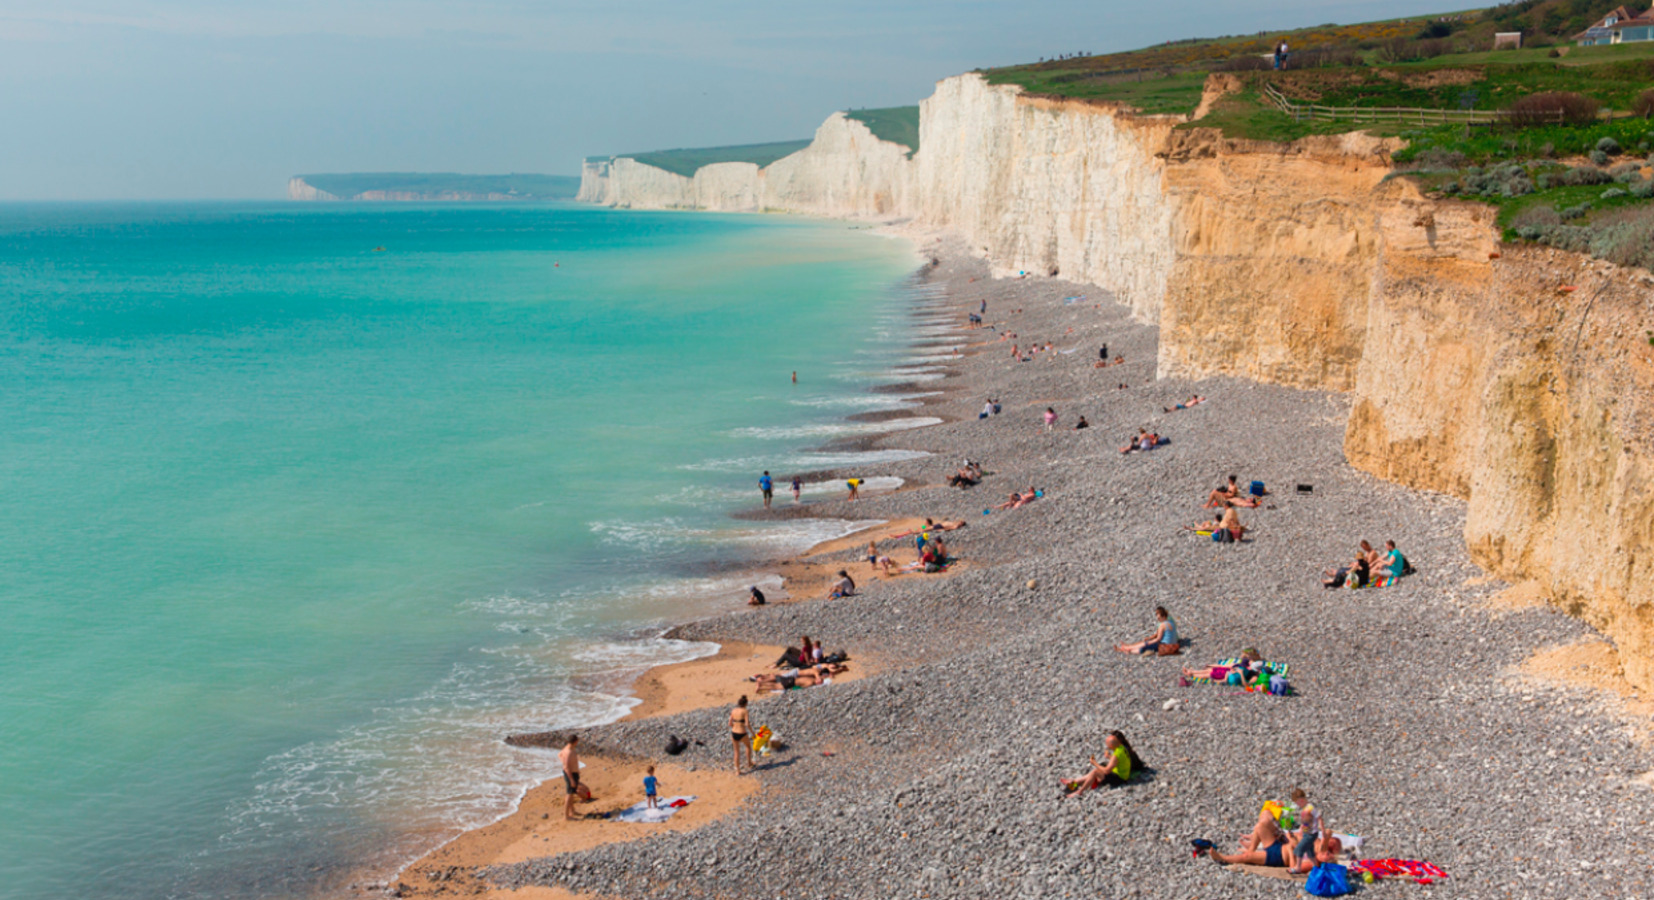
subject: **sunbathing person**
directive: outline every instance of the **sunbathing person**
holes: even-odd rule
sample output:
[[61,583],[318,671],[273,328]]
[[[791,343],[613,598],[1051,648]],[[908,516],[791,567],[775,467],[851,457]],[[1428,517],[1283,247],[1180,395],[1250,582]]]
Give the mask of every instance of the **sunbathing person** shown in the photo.
[[1366,560],[1369,570],[1375,569],[1379,567],[1381,562],[1381,558],[1379,554],[1371,545],[1367,540],[1363,539],[1359,543],[1360,554]]
[[1359,588],[1367,586],[1371,579],[1371,571],[1365,556],[1357,553],[1352,564],[1324,571],[1322,582],[1325,588],[1337,588],[1344,587]]
[[1105,737],[1105,758],[1102,764],[1093,756],[1089,758],[1091,769],[1086,775],[1073,779],[1064,779],[1060,782],[1065,792],[1065,797],[1073,797],[1101,786],[1118,786],[1126,784],[1131,778],[1134,771],[1140,770],[1143,764],[1121,731],[1114,730]]
[[1145,449],[1144,446],[1148,439],[1148,432],[1146,428],[1140,428],[1138,434],[1125,446],[1119,449],[1122,454],[1129,453],[1141,449]]
[[1138,643],[1116,645],[1115,650],[1127,653],[1158,653],[1161,646],[1177,647],[1179,643],[1176,624],[1165,608],[1157,606],[1154,611],[1159,623],[1153,635]]
[[1324,831],[1313,840],[1312,853],[1299,853],[1301,846],[1293,850],[1295,861],[1290,870],[1300,874],[1310,872],[1319,863],[1337,863],[1343,851],[1342,841],[1334,834]]
[[1233,677],[1242,687],[1266,678],[1265,661],[1256,649],[1248,648],[1243,650],[1235,666],[1217,665],[1198,668],[1185,667],[1182,671],[1184,678],[1204,677],[1215,683],[1228,683]]
[[1205,402],[1205,398],[1198,395],[1192,395],[1190,399],[1182,403],[1178,403],[1172,407],[1166,407],[1162,409],[1166,413],[1187,409]]
[[756,693],[779,692],[796,687],[804,688],[831,683],[831,676],[847,671],[847,666],[840,664],[823,664],[785,670],[775,673],[759,673],[748,678],[756,683]]
[[1239,851],[1232,854],[1221,853],[1207,841],[1196,841],[1195,856],[1204,852],[1221,865],[1241,864],[1277,868],[1291,868],[1296,861],[1287,837],[1271,814],[1264,810],[1251,833],[1242,838]]
[[1239,542],[1247,529],[1240,521],[1237,509],[1232,506],[1228,506],[1221,517],[1215,520],[1199,523],[1193,526],[1184,526],[1185,530],[1210,533],[1228,532],[1229,540]]
[[1203,508],[1224,508],[1230,506],[1236,506],[1250,508],[1255,508],[1261,505],[1262,499],[1243,495],[1230,495],[1225,488],[1221,487],[1210,492],[1206,503]]
[[1012,492],[1005,503],[999,505],[995,509],[1004,510],[1016,509],[1033,501],[1038,495],[1034,488],[1030,487],[1026,493]]
[[841,580],[834,585],[829,595],[829,599],[836,599],[853,595],[855,591],[855,583],[847,571],[840,569],[837,574]]

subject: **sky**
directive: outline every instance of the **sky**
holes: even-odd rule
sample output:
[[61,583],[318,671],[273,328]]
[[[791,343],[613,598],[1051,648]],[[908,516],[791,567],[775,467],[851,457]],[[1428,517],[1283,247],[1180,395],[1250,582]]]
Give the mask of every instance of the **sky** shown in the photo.
[[1184,38],[1439,12],[1453,5],[1429,0],[1185,0],[1170,7],[1132,0],[329,0],[0,0],[0,200],[251,199],[283,197],[289,175],[315,172],[418,171],[578,173],[582,156],[806,138],[835,109],[911,105],[930,94],[934,81],[969,70],[1079,51],[1102,53]]

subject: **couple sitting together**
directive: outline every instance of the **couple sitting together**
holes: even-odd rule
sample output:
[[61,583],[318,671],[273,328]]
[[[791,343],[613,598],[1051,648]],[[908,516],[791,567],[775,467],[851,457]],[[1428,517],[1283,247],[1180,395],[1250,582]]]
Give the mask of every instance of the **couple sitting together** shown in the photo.
[[1403,576],[1413,574],[1415,570],[1391,539],[1385,542],[1385,551],[1382,555],[1373,549],[1368,541],[1362,539],[1359,551],[1351,565],[1329,568],[1323,572],[1322,585],[1327,588],[1345,587],[1349,588],[1384,587],[1392,585]]
[[1119,449],[1122,454],[1127,454],[1134,451],[1148,451],[1166,441],[1157,434],[1149,432],[1146,428],[1140,428],[1138,435],[1127,445]]

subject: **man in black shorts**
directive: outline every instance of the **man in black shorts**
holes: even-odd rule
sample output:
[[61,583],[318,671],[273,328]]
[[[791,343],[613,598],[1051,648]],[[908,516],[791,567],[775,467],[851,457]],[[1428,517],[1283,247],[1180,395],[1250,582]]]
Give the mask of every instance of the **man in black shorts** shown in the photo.
[[581,790],[579,770],[580,766],[577,746],[578,735],[570,735],[566,744],[559,754],[566,788],[565,818],[571,820],[577,818],[573,813],[576,799]]
[[759,480],[759,485],[762,492],[763,504],[766,509],[770,508],[773,496],[773,480],[767,469]]

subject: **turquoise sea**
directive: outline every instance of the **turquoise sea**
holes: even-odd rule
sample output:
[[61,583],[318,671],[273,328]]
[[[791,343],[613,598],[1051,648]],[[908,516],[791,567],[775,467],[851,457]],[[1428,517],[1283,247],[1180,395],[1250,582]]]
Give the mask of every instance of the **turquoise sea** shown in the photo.
[[843,523],[754,524],[728,515],[756,503],[759,469],[782,476],[847,461],[808,449],[856,428],[845,414],[912,403],[865,389],[915,353],[907,342],[914,259],[910,245],[837,224],[784,218],[621,212],[572,206],[0,205],[0,793],[0,896],[297,897],[395,866],[460,828],[492,821],[553,767],[498,742],[504,733],[612,720],[625,712],[624,688],[641,666],[704,654],[712,648],[660,639],[664,626],[742,603],[740,563],[833,536]]

